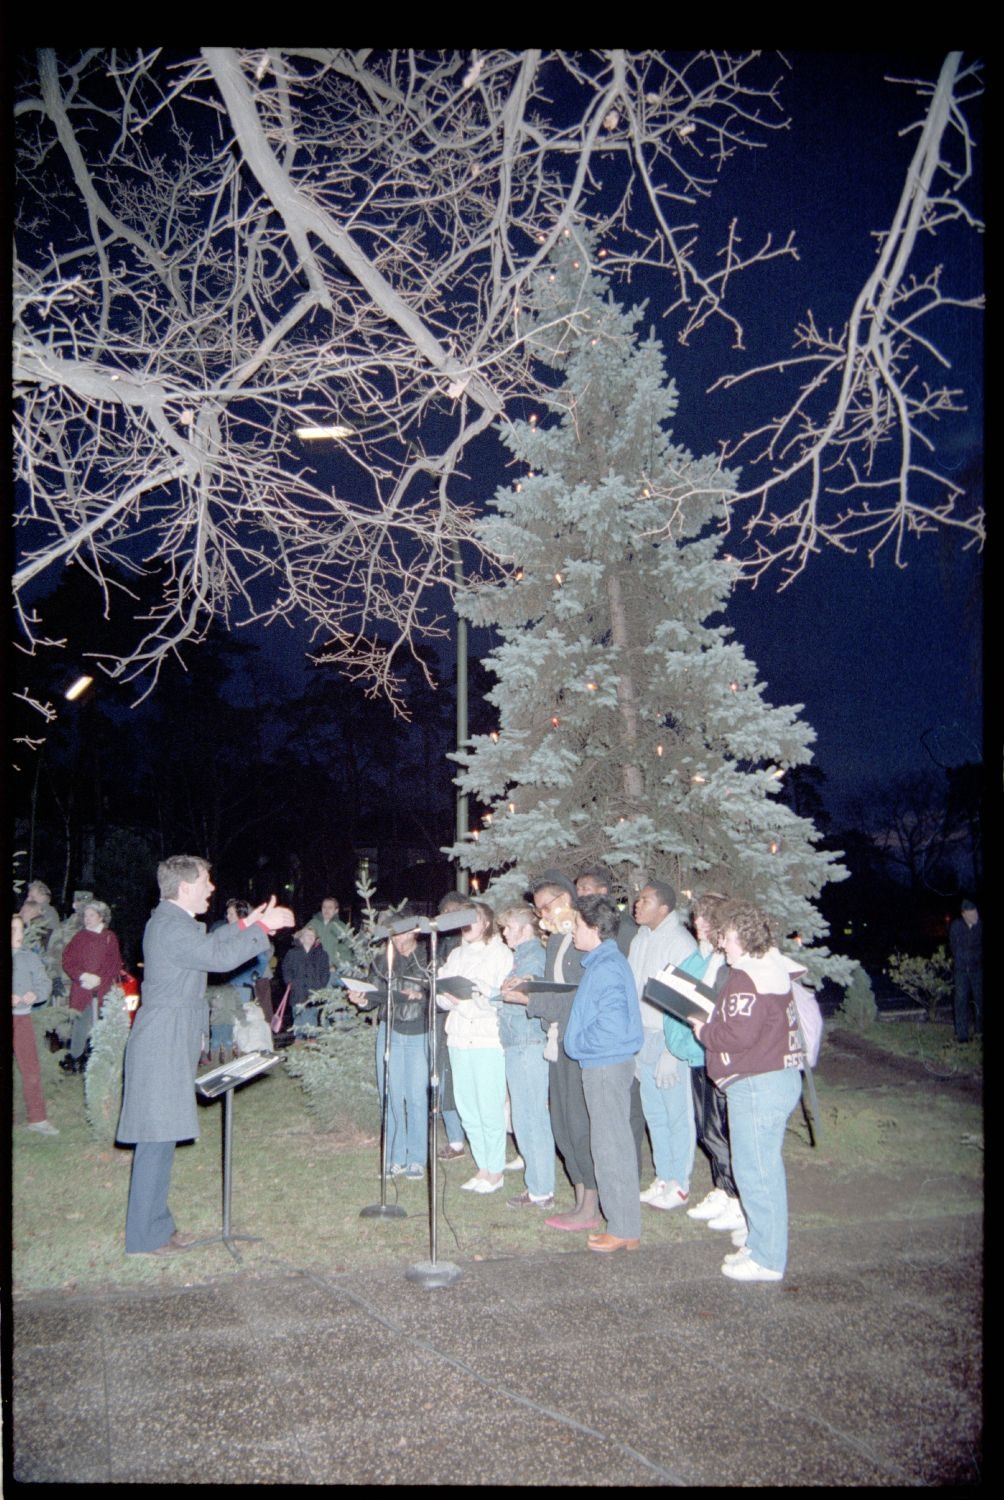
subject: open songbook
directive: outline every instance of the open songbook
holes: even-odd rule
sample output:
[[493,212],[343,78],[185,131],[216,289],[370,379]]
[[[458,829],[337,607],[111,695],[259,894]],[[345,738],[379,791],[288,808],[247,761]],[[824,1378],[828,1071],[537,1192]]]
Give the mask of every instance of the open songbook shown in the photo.
[[578,983],[566,983],[553,980],[537,980],[527,979],[516,986],[521,992],[530,995],[544,993],[574,993],[578,988]]
[[659,1009],[686,1023],[695,1018],[702,1021],[709,1019],[714,1009],[716,998],[714,990],[675,966],[669,965],[646,983],[643,994],[644,999]]
[[475,992],[476,986],[472,979],[462,976],[448,976],[444,978],[437,978],[436,988],[438,992],[454,1000],[463,1000],[472,998]]

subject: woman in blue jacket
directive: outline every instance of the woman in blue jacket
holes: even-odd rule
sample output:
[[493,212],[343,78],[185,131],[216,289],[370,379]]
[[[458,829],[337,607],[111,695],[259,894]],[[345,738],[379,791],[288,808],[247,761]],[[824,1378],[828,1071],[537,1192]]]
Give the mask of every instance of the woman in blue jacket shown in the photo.
[[621,916],[613,902],[604,896],[580,897],[573,940],[582,957],[584,976],[576,992],[562,1044],[568,1056],[580,1062],[585,1100],[590,1121],[590,1143],[602,1211],[607,1221],[607,1232],[589,1235],[589,1249],[601,1252],[638,1249],[641,1229],[638,1160],[630,1122],[630,1098],[635,1058],[644,1040],[637,990],[631,969],[615,942]]

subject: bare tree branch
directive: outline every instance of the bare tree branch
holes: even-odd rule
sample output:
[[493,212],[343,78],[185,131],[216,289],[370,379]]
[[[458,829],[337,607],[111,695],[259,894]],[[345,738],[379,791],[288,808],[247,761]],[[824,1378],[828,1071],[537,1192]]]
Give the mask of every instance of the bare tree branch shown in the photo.
[[966,494],[945,471],[924,460],[935,451],[931,428],[941,415],[965,411],[961,389],[929,384],[921,374],[925,359],[947,369],[950,364],[936,344],[937,314],[947,308],[979,309],[983,296],[953,296],[943,291],[941,265],[921,275],[910,269],[919,257],[918,240],[952,221],[983,229],[960,195],[971,174],[972,138],[961,105],[974,90],[977,68],[961,69],[961,52],[947,56],[936,85],[917,88],[932,97],[892,223],[881,237],[875,268],[867,279],[839,336],[820,331],[810,310],[795,332],[795,354],[719,379],[710,389],[730,389],[751,378],[801,368],[804,377],[800,392],[781,414],[723,449],[723,461],[746,455],[752,469],[763,463],[770,472],[739,489],[728,502],[732,521],[754,544],[741,563],[745,576],[756,579],[781,562],[787,586],[825,542],[852,553],[863,539],[871,562],[890,543],[901,566],[906,537],[942,526],[958,530],[971,545],[984,540],[984,515],[978,502],[961,509]]
[[[743,330],[725,298],[741,272],[795,252],[791,239],[746,252],[734,222],[723,249],[706,251],[695,225],[736,152],[762,148],[785,121],[778,102],[780,62],[758,54],[490,49],[472,54],[395,50],[206,48],[199,56],[149,51],[42,52],[15,92],[18,135],[14,339],[18,565],[14,584],[25,639],[39,638],[34,604],[47,572],[76,559],[107,594],[125,578],[154,575],[163,600],[106,670],[153,685],[162,660],[219,616],[233,624],[306,618],[319,653],[399,701],[402,657],[447,630],[436,601],[454,587],[453,548],[475,549],[472,521],[485,487],[475,479],[495,430],[551,391],[526,339],[525,286],[560,237],[574,235],[612,276],[659,273],[684,338],[720,320],[740,346]],[[900,350],[937,348],[924,309],[948,304],[938,282],[892,283],[901,261],[890,243],[887,276],[857,320],[878,393],[870,407],[851,348],[821,346],[809,318],[804,356],[812,393],[852,366],[837,425],[806,418],[808,395],[786,426],[760,434],[782,469],[824,468],[841,443],[867,485],[882,479],[866,460],[882,435],[876,413],[902,395],[915,448],[921,423],[956,405],[955,393],[921,391]],[[958,181],[939,174],[924,189],[931,227],[952,213]],[[829,432],[829,447],[801,463],[795,431],[808,420]],[[304,425],[342,430],[325,449],[309,448],[295,434]],[[951,86],[948,126],[970,145],[959,104],[961,75]],[[845,545],[845,530],[811,514],[802,529]]]

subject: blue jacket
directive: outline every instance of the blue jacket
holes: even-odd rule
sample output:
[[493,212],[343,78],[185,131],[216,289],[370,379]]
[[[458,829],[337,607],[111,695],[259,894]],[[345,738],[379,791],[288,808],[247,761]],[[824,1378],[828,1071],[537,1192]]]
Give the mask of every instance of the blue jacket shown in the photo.
[[[504,1048],[521,1047],[532,1045],[543,1049],[546,1042],[547,1029],[540,1019],[528,1015],[525,1006],[502,1001],[498,1007],[500,1039]],[[533,938],[518,945],[513,953],[513,974],[540,980],[544,978],[545,950],[539,939]]]
[[582,959],[584,974],[575,995],[564,1037],[564,1050],[569,1057],[579,1061],[583,1068],[614,1065],[632,1059],[641,1048],[644,1038],[637,989],[631,969],[613,939],[606,939],[596,949],[584,954]]

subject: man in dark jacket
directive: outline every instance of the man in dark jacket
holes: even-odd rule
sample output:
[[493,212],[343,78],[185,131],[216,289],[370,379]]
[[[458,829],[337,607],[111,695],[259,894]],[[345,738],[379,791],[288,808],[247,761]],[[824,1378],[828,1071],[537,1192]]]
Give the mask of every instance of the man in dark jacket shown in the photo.
[[173,856],[160,864],[157,871],[161,900],[147,924],[143,940],[144,968],[141,1002],[126,1048],[123,1098],[117,1140],[135,1146],[126,1221],[126,1254],[167,1255],[189,1247],[195,1237],[178,1232],[167,1202],[176,1142],[199,1137],[194,1081],[204,1035],[208,1037],[207,972],[226,973],[265,949],[274,931],[295,925],[292,911],[276,905],[274,897],[240,921],[209,934],[195,918],[207,911],[213,890],[208,863],[199,857]]
[[969,1006],[972,1002],[974,1035],[982,1035],[982,926],[976,904],[969,899],[961,901],[961,915],[950,923],[949,937],[954,973],[954,1023],[956,1039],[964,1043],[969,1041]]

